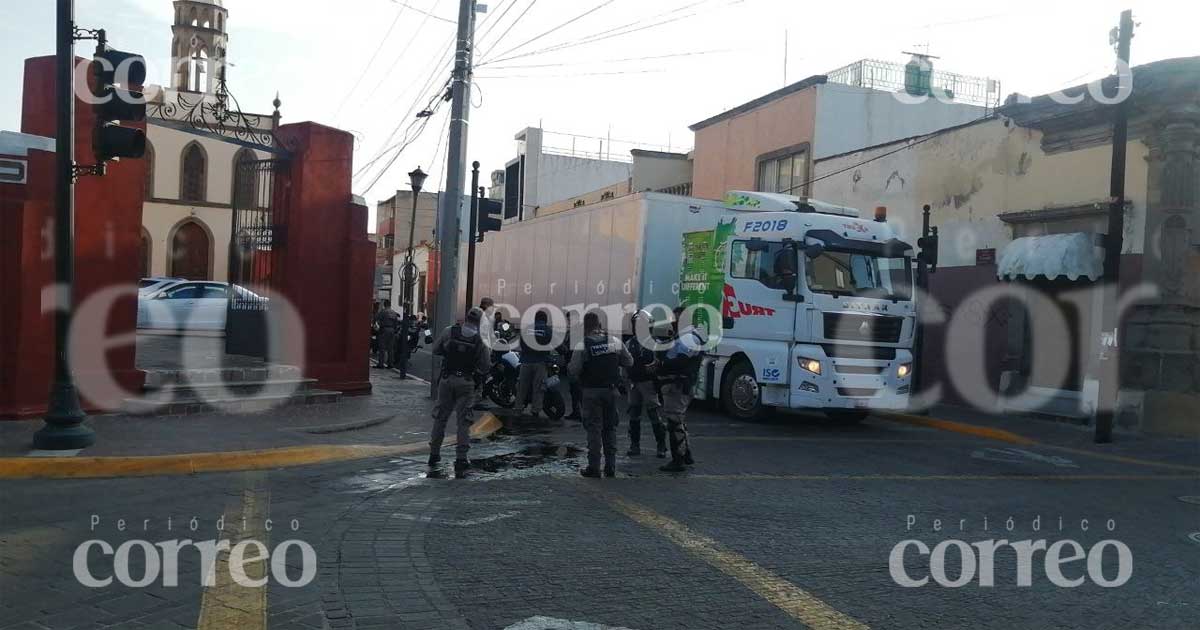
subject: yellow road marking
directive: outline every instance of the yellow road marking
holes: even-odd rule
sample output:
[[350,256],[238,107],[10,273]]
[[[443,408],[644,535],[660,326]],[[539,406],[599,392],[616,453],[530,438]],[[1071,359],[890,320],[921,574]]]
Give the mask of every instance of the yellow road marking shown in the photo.
[[1102,460],[1172,470],[1200,472],[1200,467],[1187,465],[1158,462],[1067,447],[1047,444],[1004,430],[903,413],[887,412],[879,415],[879,417],[907,424],[930,427],[936,429],[1027,446],[1035,446]]
[[1063,452],[1104,460],[1172,470],[1200,472],[1200,467],[1187,465],[1162,462],[1157,462],[1110,454],[1093,452],[1082,449],[1043,444],[1038,445],[1042,447]]
[[[0,479],[91,479],[96,478],[187,475],[203,473],[264,470],[421,453],[429,449],[426,442],[390,446],[364,445],[320,445],[244,451],[191,453],[153,456],[77,457],[32,457],[0,458]],[[486,413],[471,428],[472,438],[483,438],[503,428],[502,422],[491,413]],[[455,444],[452,436],[446,444]]]
[[1036,441],[1005,430],[986,427],[909,414],[889,412],[879,415],[879,417],[911,425],[922,426],[968,435],[1020,445],[1035,445]]
[[[236,583],[229,570],[229,551],[221,551],[218,556],[214,569],[214,584],[203,589],[197,630],[217,630],[231,628],[242,630],[264,630],[267,626],[267,586],[248,587]],[[268,534],[265,530],[264,523],[269,513],[270,493],[259,480],[252,478],[250,485],[243,492],[240,505],[230,506],[230,518],[226,521],[233,535],[229,536],[231,547],[244,540],[256,540],[269,548]],[[267,576],[267,557],[242,565],[246,575],[250,580],[261,580]]]
[[638,523],[662,535],[678,546],[734,579],[789,615],[816,630],[866,629],[868,626],[834,609],[819,599],[772,572],[725,548],[718,542],[693,531],[681,523],[620,497],[604,493],[604,498],[617,510]]

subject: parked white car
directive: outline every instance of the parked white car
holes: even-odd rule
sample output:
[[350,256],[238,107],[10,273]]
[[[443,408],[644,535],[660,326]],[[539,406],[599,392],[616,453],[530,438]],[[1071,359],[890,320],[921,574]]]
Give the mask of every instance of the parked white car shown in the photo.
[[139,297],[156,293],[170,285],[186,280],[183,278],[159,277],[150,277],[140,279],[138,289]]
[[[200,281],[175,281],[150,292],[140,292],[138,306],[138,329],[189,330],[224,330],[226,324],[229,284],[222,282]],[[241,286],[233,286],[234,290],[244,297],[265,300]]]

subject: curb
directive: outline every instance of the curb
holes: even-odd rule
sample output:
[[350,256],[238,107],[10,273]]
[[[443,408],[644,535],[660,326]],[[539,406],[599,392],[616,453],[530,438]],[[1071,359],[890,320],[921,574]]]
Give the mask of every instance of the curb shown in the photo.
[[1027,446],[1037,444],[1036,441],[1006,430],[978,426],[929,417],[896,412],[877,413],[878,417],[906,424],[925,427],[1009,443]]
[[1043,443],[1006,430],[980,426],[905,413],[893,412],[875,414],[880,418],[911,425],[920,426],[1023,446],[1038,446],[1044,448],[1107,461],[1178,471],[1200,472],[1200,467],[1162,462],[1157,462],[1114,454],[1093,452],[1089,450]]
[[361,421],[331,425],[289,428],[284,430],[318,435],[348,432],[377,426],[388,422],[396,416],[385,416]]
[[[423,442],[389,446],[355,445],[322,445],[225,452],[209,452],[154,456],[74,457],[34,457],[0,458],[0,479],[86,479],[191,475],[201,473],[231,472],[296,467],[420,453],[428,450],[428,444]],[[502,423],[492,413],[485,413],[471,427],[471,438],[486,438],[502,428]],[[451,437],[446,444],[455,442]]]

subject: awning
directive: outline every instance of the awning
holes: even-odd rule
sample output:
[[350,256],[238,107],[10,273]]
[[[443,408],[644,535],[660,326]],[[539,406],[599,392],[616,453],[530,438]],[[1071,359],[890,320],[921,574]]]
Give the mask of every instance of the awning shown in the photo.
[[1069,233],[1027,237],[1016,239],[1003,249],[998,265],[998,277],[1003,280],[1032,279],[1041,276],[1051,280],[1064,276],[1074,282],[1083,277],[1093,281],[1099,280],[1103,274],[1102,249],[1094,244],[1094,235],[1090,233]]

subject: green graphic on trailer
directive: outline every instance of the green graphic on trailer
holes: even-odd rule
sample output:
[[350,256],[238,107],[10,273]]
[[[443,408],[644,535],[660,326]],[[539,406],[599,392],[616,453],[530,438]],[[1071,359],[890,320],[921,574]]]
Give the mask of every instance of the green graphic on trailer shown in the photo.
[[[709,336],[720,336],[722,329],[720,318],[723,308],[725,277],[725,261],[730,238],[734,234],[736,218],[726,222],[720,221],[715,229],[685,234],[683,242],[683,259],[680,289],[680,304],[685,307],[706,305],[712,308],[695,310],[694,325],[703,328]],[[717,321],[709,321],[714,312]]]

